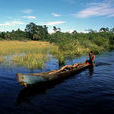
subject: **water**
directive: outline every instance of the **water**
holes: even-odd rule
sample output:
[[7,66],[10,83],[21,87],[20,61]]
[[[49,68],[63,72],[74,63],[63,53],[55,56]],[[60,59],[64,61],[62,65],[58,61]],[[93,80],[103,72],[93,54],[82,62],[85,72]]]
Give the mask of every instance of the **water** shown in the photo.
[[[56,82],[47,86],[29,88],[27,89],[19,85],[16,78],[16,73],[26,73],[35,72],[48,71],[59,68],[57,59],[52,58],[47,64],[48,67],[42,70],[38,70],[36,69],[32,70],[32,71],[23,67],[16,67],[12,65],[13,66],[7,67],[9,66],[0,65],[0,113],[2,114],[7,113],[12,114],[16,113],[16,114],[35,113],[48,114],[52,113],[61,114],[67,113],[80,114],[100,114],[105,113],[109,114],[114,113],[114,62],[113,55],[114,57],[114,52],[107,52],[103,54],[102,55],[96,56],[96,65],[94,69],[87,69],[67,79],[60,82]],[[86,57],[80,57],[82,58],[77,58],[73,60],[67,60],[67,64],[72,64],[76,62],[82,62],[84,61]]]

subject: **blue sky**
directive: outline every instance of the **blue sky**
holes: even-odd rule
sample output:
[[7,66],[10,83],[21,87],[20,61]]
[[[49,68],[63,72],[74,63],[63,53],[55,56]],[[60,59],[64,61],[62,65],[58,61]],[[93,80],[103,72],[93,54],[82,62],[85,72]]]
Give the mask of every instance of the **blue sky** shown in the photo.
[[102,27],[107,27],[111,28],[114,27],[114,0],[0,0],[0,31],[10,31],[14,29],[15,30],[19,28],[23,30],[24,30],[27,23],[33,22],[39,25],[47,25],[49,29],[49,32],[53,32],[53,26],[55,26],[62,29],[63,32],[76,30],[79,32],[84,32],[89,29],[98,30]]

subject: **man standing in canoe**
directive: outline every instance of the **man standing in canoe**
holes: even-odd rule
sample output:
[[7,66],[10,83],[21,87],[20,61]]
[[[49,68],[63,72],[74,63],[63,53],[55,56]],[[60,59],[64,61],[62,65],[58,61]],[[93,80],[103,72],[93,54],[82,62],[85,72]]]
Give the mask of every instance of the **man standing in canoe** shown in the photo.
[[89,56],[89,65],[90,63],[93,67],[95,64],[95,55],[93,51],[90,51]]

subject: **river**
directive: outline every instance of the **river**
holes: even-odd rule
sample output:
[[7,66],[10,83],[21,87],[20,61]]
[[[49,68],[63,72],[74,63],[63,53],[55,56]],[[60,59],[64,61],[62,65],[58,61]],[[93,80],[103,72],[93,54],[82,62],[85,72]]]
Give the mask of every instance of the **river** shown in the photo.
[[[87,69],[69,78],[48,86],[40,88],[38,87],[26,89],[26,88],[20,86],[17,81],[16,77],[16,73],[21,73],[40,72],[49,71],[54,69],[58,69],[59,68],[58,63],[58,61],[54,58],[47,62],[47,67],[41,70],[33,69],[35,70],[30,70],[23,67],[17,67],[12,65],[8,66],[6,66],[2,64],[0,64],[0,113],[2,114],[6,113],[11,114],[29,114],[34,113],[49,114],[53,113],[58,114],[67,114],[65,113],[72,114],[100,114],[105,113],[109,114],[114,113],[114,60],[113,55],[114,57],[114,51],[110,51],[112,52],[106,52],[100,55],[96,55],[96,66],[92,69]],[[77,58],[73,60],[67,60],[66,63],[68,64],[72,64],[76,62],[82,62],[84,61],[86,57],[80,57],[82,58]]]

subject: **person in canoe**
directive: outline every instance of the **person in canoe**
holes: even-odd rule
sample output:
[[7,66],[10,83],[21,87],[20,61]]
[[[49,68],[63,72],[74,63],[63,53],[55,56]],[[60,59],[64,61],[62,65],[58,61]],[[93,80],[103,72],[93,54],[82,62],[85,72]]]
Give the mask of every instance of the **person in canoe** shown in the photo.
[[70,70],[74,68],[78,67],[79,64],[76,63],[72,65],[66,65],[61,68],[60,71]]
[[87,65],[88,64],[92,64],[90,65],[95,66],[95,55],[93,51],[90,51],[89,56],[89,60],[86,60]]

